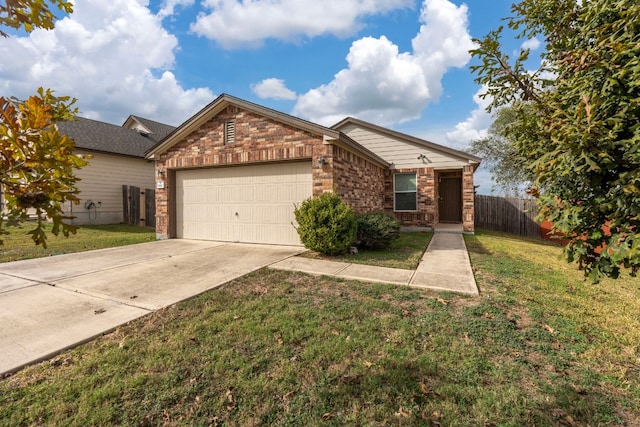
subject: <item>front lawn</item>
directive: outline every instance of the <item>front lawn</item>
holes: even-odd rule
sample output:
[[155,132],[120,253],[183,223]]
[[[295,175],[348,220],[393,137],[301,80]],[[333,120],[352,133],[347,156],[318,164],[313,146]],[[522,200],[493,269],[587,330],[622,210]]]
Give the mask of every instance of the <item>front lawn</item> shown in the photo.
[[363,283],[264,269],[188,301],[159,311],[82,346],[0,381],[0,424],[5,425],[309,425],[571,426],[640,425],[640,280],[627,277],[595,286],[583,280],[581,273],[559,259],[560,249],[540,242],[481,230],[474,236],[465,236],[481,293],[479,298],[417,290],[402,286]]
[[4,241],[4,245],[0,245],[0,262],[4,262],[77,252],[147,242],[156,240],[155,230],[151,228],[120,224],[121,225],[111,225],[81,226],[75,235],[71,234],[68,238],[60,233],[57,237],[50,233],[50,226],[47,230],[47,248],[45,249],[40,245],[36,246],[28,233],[36,225],[29,223],[25,223],[18,227],[8,227],[9,234],[0,236],[0,239]]
[[355,254],[347,254],[335,256],[322,255],[313,251],[304,252],[301,256],[310,258],[361,264],[404,269],[416,269],[433,235],[433,232],[401,232],[399,239],[394,240],[390,248],[383,250],[362,250]]

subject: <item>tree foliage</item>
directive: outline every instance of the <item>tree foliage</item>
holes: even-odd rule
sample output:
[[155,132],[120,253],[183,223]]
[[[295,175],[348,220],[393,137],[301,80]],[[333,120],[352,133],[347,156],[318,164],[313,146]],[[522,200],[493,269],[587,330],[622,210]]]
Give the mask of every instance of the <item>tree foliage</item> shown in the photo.
[[504,106],[495,111],[495,120],[489,128],[487,137],[471,141],[469,151],[473,154],[480,156],[492,174],[492,178],[497,187],[501,188],[507,196],[521,196],[531,184],[533,178],[527,167],[527,159],[523,157],[515,146],[511,137],[516,122],[518,111],[515,106]]
[[[56,17],[51,10],[51,6],[55,6],[58,9],[67,13],[71,13],[73,8],[72,2],[63,0],[7,0],[0,3],[0,27],[4,26],[16,29],[22,28],[29,33],[36,28],[53,29]],[[7,37],[9,35],[0,29],[0,36]]]
[[77,228],[62,221],[71,218],[63,215],[63,202],[78,202],[74,169],[84,166],[86,162],[73,154],[75,142],[66,135],[59,134],[55,122],[73,120],[77,110],[72,107],[76,100],[68,97],[56,97],[51,90],[40,88],[37,94],[23,101],[12,98],[0,97],[0,184],[6,203],[6,220],[0,214],[0,234],[4,233],[5,221],[10,225],[27,220],[29,214],[35,215],[37,222],[36,228],[30,232],[35,243],[46,247],[45,222],[49,219],[53,224],[52,233],[58,235],[61,230],[66,237]]
[[640,47],[640,4],[634,0],[523,0],[512,6],[513,17],[507,20],[509,28],[518,32],[520,39],[543,37],[546,44],[540,67],[532,72],[525,67],[530,51],[524,50],[513,60],[503,53],[500,41],[502,27],[489,33],[471,53],[482,62],[472,68],[478,75],[476,81],[489,87],[486,94],[493,98],[491,108],[512,104],[517,112],[511,134],[514,147],[526,161],[527,170],[534,178],[530,191],[538,200],[541,216],[553,222],[555,229],[571,240],[564,251],[569,261],[577,261],[595,283],[605,276],[616,278],[623,266],[635,274],[640,267]]
[[[5,224],[14,225],[27,220],[30,214],[36,215],[37,227],[30,232],[35,243],[46,247],[45,221],[49,220],[53,222],[52,233],[57,236],[61,230],[66,237],[78,228],[62,221],[71,217],[64,216],[63,203],[68,202],[78,203],[76,181],[73,169],[85,166],[86,162],[73,154],[74,142],[67,136],[59,133],[55,123],[74,119],[77,109],[72,107],[76,100],[68,97],[56,97],[51,90],[40,88],[36,95],[29,97],[26,101],[0,96],[0,201],[4,201],[5,206],[0,205],[0,236],[6,233]],[[62,0],[7,0],[0,4],[0,27],[5,26],[30,32],[37,28],[52,29],[56,18],[51,11],[50,4],[67,13],[72,13],[73,2]],[[8,37],[7,33],[0,29],[0,36]]]

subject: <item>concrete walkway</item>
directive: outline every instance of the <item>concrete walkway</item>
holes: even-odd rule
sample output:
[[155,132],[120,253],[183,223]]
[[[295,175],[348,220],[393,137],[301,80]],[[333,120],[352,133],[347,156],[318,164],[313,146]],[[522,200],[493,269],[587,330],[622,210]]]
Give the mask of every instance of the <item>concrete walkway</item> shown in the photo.
[[474,295],[480,295],[477,286],[473,273],[467,249],[462,234],[446,232],[436,232],[423,256],[419,265],[409,284],[413,286],[436,290],[450,291]]
[[396,284],[440,291],[449,291],[473,295],[480,295],[473,274],[465,242],[461,233],[447,229],[442,231],[436,231],[416,270],[410,270],[380,267],[357,264],[312,259],[301,257],[291,257],[271,265],[270,268],[285,270],[306,272],[310,274],[323,275],[342,278],[384,283]]

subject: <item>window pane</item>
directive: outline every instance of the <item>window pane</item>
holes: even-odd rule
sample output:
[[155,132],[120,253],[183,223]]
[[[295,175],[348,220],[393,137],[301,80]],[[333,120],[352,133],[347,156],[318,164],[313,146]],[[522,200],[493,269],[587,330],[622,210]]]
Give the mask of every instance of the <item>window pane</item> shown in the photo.
[[400,211],[405,210],[410,211],[417,210],[416,201],[416,193],[395,193],[395,210]]
[[416,191],[416,174],[395,174],[395,191]]

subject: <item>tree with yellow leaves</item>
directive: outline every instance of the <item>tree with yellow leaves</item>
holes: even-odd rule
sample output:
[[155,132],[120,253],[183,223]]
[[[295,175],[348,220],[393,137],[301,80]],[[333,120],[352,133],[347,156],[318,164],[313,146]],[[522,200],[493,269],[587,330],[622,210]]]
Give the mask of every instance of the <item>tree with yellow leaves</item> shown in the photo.
[[[74,170],[87,164],[74,154],[74,141],[67,136],[59,133],[56,122],[73,120],[78,110],[72,106],[76,100],[65,96],[58,97],[49,89],[40,88],[36,94],[23,101],[15,98],[0,96],[0,194],[5,206],[0,206],[0,236],[7,233],[6,225],[15,225],[28,219],[29,214],[36,215],[37,227],[30,231],[34,242],[46,246],[45,223],[52,221],[52,233],[57,236],[61,231],[66,236],[76,231],[76,227],[63,221],[71,218],[64,215],[63,204],[67,202],[78,202]],[[36,28],[53,29],[55,18],[48,3],[67,13],[72,13],[72,2],[60,0],[47,2],[40,0],[8,0],[0,4],[0,25],[29,32]],[[0,30],[0,36],[8,37],[7,33]]]

